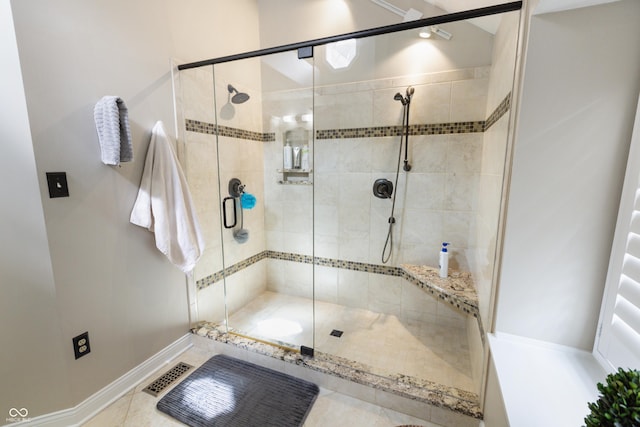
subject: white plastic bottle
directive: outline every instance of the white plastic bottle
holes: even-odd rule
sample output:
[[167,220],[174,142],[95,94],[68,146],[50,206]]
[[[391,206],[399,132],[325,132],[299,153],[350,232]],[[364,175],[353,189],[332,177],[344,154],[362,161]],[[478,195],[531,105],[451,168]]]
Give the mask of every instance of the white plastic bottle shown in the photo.
[[288,143],[284,146],[283,153],[283,167],[285,170],[289,170],[293,168],[293,151],[289,141],[286,142]]
[[450,244],[446,242],[443,242],[439,257],[439,276],[442,278],[447,278],[448,276],[448,251],[447,246]]
[[310,167],[309,160],[309,149],[308,145],[305,144],[302,148],[301,155],[301,169],[305,171],[309,171]]

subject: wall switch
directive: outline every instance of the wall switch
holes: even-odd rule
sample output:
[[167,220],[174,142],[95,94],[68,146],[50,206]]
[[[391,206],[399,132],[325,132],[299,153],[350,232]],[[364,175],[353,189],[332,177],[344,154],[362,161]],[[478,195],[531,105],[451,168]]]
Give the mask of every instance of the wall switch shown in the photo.
[[69,192],[67,183],[66,172],[46,172],[47,179],[50,198],[65,197],[69,197]]
[[75,359],[77,359],[89,353],[90,353],[90,346],[89,341],[88,332],[79,335],[73,338],[73,348],[74,346]]

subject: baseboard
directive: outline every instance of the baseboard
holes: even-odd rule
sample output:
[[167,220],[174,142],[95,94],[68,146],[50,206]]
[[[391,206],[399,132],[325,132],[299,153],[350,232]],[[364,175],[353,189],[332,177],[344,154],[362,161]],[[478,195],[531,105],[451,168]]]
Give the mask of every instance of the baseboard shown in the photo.
[[79,426],[84,423],[132,389],[151,374],[188,349],[193,346],[191,333],[185,335],[159,352],[85,400],[75,407],[44,415],[18,423],[11,424],[11,426],[64,427]]

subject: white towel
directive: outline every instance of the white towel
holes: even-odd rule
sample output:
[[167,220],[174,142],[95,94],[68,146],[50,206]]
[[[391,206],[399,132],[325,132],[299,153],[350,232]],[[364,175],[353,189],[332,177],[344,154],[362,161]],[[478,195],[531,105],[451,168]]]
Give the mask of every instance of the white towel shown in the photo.
[[131,223],[144,227],[155,233],[156,247],[174,264],[186,273],[192,270],[204,250],[204,242],[186,180],[162,122],[158,120],[152,131],[151,139],[146,157],[140,188],[130,218]]
[[101,148],[101,158],[102,162],[108,165],[118,165],[122,162],[128,162],[133,160],[133,154],[130,128],[128,118],[128,110],[123,100],[116,96],[105,96],[96,103],[94,110],[94,119]]

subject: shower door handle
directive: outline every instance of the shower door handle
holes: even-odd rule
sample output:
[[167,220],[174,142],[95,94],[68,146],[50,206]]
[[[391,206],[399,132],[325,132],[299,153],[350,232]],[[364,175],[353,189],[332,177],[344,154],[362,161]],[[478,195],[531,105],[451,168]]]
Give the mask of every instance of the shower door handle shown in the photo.
[[[223,219],[224,227],[228,229],[234,228],[236,226],[237,222],[237,209],[234,197],[225,197],[223,200],[222,206],[223,214]],[[230,199],[233,203],[233,223],[229,225],[227,219],[227,201],[229,201]]]

